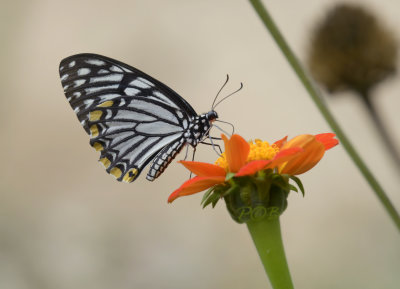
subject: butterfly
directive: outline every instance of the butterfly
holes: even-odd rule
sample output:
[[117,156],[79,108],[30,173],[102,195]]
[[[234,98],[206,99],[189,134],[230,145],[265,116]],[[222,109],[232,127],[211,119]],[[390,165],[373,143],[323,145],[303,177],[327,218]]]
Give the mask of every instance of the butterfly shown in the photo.
[[145,166],[151,161],[150,169],[145,179],[152,181],[161,175],[169,164],[185,145],[189,145],[194,148],[208,137],[212,123],[219,117],[214,107],[207,113],[198,115],[189,103],[169,87],[141,71],[121,62],[104,56],[93,54],[78,54],[66,58],[61,61],[59,69],[61,81],[65,95],[68,101],[86,132],[90,135],[90,145],[101,153],[99,161],[105,166],[107,172],[115,177],[118,181],[133,182],[140,174]]

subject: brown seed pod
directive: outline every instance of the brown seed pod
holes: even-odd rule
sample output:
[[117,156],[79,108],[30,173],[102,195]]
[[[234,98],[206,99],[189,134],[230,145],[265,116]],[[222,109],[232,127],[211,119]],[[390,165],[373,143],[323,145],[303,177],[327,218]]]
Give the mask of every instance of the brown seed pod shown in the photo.
[[375,85],[396,71],[397,43],[391,32],[386,29],[371,12],[359,6],[345,4],[341,4],[336,6],[328,12],[325,18],[315,28],[311,41],[308,60],[309,67],[315,79],[323,84],[328,90],[333,91],[348,89],[358,92],[363,95]]

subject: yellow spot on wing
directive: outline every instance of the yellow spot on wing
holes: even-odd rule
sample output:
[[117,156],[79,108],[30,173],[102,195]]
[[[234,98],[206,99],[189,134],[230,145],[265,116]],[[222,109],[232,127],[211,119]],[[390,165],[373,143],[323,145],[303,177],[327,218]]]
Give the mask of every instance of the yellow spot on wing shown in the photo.
[[92,138],[98,136],[99,133],[98,128],[96,124],[93,124],[90,128],[91,136]]
[[103,112],[99,110],[95,110],[97,111],[91,111],[89,115],[90,122],[91,121],[95,121],[99,120]]
[[101,162],[103,164],[106,169],[110,166],[111,162],[108,158],[104,157],[105,158],[102,158],[98,161]]
[[124,174],[123,181],[128,183],[133,182],[138,174],[138,170],[136,168],[132,168],[134,169],[130,169],[125,175]]
[[109,100],[110,101],[106,101],[98,105],[97,107],[109,107],[113,105],[113,101]]
[[111,169],[110,174],[114,175],[116,178],[120,178],[120,177],[122,174],[122,172],[119,168],[115,167]]
[[91,146],[97,150],[95,151],[100,151],[104,149],[102,145],[100,143],[96,142]]

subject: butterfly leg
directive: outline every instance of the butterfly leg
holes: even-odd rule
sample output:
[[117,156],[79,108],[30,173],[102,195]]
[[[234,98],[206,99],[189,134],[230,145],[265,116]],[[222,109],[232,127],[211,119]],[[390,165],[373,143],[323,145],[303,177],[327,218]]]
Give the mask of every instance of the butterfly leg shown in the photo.
[[235,128],[233,124],[232,123],[220,120],[215,120],[218,122],[226,124],[230,126],[232,130],[231,134],[229,135],[232,136],[234,134],[235,130]]
[[234,132],[234,129],[232,130],[232,134],[229,133],[220,127],[218,126],[217,126],[214,122],[213,127],[215,127],[222,132],[230,137],[231,137]]
[[[196,149],[196,147],[194,147],[192,157],[192,161],[194,161]],[[190,172],[189,179],[193,178],[192,177],[192,172]]]
[[186,150],[184,159],[182,160],[187,160],[189,148],[189,147],[188,143],[186,146]]
[[[221,140],[220,138],[210,137],[209,135],[210,143],[203,141],[201,141],[201,143],[206,145],[210,145],[212,146],[214,151],[216,152],[218,156],[221,156],[222,152],[221,147],[217,144],[214,143],[213,140]],[[219,152],[215,149],[218,148]]]
[[[206,145],[210,145],[212,146],[214,151],[216,152],[218,156],[221,156],[222,152],[220,145],[212,143],[202,142],[201,143]],[[219,151],[218,152],[216,148],[218,148]]]
[[[187,143],[186,147],[186,151],[185,155],[184,160],[187,160],[189,150],[189,146]],[[196,152],[196,148],[195,146],[193,152],[192,157],[192,161],[194,160],[195,152]],[[189,179],[193,178],[192,177],[192,172],[190,172]]]
[[[220,156],[221,156],[222,152],[221,148],[218,144],[214,144],[213,140],[222,140],[222,138],[212,137],[209,135],[210,142],[215,152]],[[215,148],[217,147],[219,149],[219,153],[217,152]]]

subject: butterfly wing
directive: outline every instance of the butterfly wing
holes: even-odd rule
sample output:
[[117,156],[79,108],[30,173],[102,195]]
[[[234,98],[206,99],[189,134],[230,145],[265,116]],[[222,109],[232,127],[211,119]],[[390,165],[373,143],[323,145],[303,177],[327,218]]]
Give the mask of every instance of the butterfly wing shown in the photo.
[[60,64],[60,75],[65,94],[70,104],[87,133],[91,136],[90,144],[97,150],[101,152],[100,161],[106,168],[107,172],[112,174],[120,181],[132,182],[136,179],[146,165],[165,147],[174,143],[181,144],[183,140],[183,131],[187,128],[192,117],[197,115],[193,108],[181,97],[171,89],[157,80],[138,70],[123,63],[103,56],[92,54],[78,54],[62,60]]
[[175,157],[178,154],[185,144],[185,140],[186,139],[182,138],[178,140],[169,144],[159,151],[157,155],[155,156],[151,165],[148,173],[146,177],[147,180],[152,181],[158,177],[160,175],[161,175],[166,168]]

